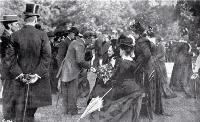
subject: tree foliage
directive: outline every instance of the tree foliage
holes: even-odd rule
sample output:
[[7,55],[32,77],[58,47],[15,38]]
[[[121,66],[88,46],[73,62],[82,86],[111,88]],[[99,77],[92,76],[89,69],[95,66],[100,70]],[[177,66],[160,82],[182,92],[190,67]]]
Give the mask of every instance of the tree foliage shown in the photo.
[[[127,31],[127,26],[128,28],[130,22],[134,20],[139,20],[146,29],[149,26],[153,27],[156,33],[162,36],[167,40],[176,39],[179,35],[179,29],[180,22],[177,26],[177,18],[175,18],[175,15],[179,15],[178,12],[177,6],[176,8],[172,5],[162,5],[161,0],[157,0],[157,5],[152,5],[149,0],[130,0],[122,1],[110,0],[106,1],[96,0],[60,0],[56,1],[42,0],[31,0],[35,3],[40,4],[40,23],[45,31],[52,31],[56,28],[67,28],[68,23],[75,22],[81,31],[87,30],[100,31],[104,33],[109,33],[113,30],[119,30]],[[16,14],[21,15],[25,9],[25,2],[22,0],[8,0],[4,1],[3,10],[4,10],[3,14]],[[182,9],[181,8],[181,13],[184,13]],[[24,16],[19,16],[22,18]],[[173,11],[177,10],[176,12]]]
[[197,0],[179,0],[177,3],[175,13],[177,18],[175,18],[179,21],[179,25],[180,31],[183,35],[185,29],[187,28],[189,37],[189,41],[194,43],[196,44],[200,38],[200,25],[199,20],[200,13],[199,15],[200,7],[199,9],[200,2]]

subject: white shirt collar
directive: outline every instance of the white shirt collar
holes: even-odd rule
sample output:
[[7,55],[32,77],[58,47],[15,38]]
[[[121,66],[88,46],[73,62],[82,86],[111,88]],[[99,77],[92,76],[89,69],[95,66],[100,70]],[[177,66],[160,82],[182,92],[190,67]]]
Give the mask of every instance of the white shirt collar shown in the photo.
[[122,56],[122,59],[125,60],[133,61],[133,59],[129,56]]
[[36,23],[26,23],[25,25],[33,26],[34,28],[35,24]]
[[5,31],[6,31],[10,34],[14,33],[10,30],[5,29]]
[[73,40],[68,36],[66,37],[71,40]]

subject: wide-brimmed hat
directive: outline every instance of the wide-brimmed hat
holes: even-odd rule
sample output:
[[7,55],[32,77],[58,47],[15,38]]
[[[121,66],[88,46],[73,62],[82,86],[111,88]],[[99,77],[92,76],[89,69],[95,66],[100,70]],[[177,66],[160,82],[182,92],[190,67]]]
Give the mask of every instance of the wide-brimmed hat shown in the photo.
[[14,22],[18,21],[18,16],[16,15],[3,15],[3,19],[1,20],[0,21],[1,22]]
[[28,3],[30,4],[26,4],[26,8],[24,14],[26,16],[35,16],[39,17],[38,10],[39,10],[39,6],[40,5],[36,4]]

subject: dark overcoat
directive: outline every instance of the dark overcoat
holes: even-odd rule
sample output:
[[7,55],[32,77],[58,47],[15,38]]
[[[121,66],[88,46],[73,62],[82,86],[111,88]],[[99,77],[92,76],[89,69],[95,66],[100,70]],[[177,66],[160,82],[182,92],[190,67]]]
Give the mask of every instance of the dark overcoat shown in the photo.
[[12,43],[10,39],[11,39],[11,34],[6,30],[5,29],[1,37],[2,42],[0,43],[1,51],[1,78],[3,86],[3,114],[5,119],[10,118],[15,114],[12,110],[14,110],[13,102],[15,99],[15,89],[14,91],[15,82],[12,80],[11,75],[9,72],[9,69],[11,65],[12,60],[15,58],[14,53],[13,43]]
[[2,33],[1,38],[2,42],[0,43],[1,59],[2,63],[1,72],[1,76],[3,80],[8,79],[10,80],[10,75],[8,71],[9,67],[11,63],[11,59],[14,58],[13,55],[14,51],[13,44],[10,39],[11,39],[11,34],[6,30],[4,30],[3,35]]
[[[51,49],[49,40],[46,33],[42,31],[37,29],[36,30],[34,26],[26,25],[22,28],[22,29],[12,34],[11,41],[15,44],[16,53],[15,51],[16,59],[10,69],[10,72],[12,76],[12,78],[15,78],[22,73],[27,74],[31,73],[34,74],[38,74],[41,78],[36,83],[32,84],[30,84],[28,107],[32,108],[33,107],[40,107],[48,105],[51,105],[52,101],[51,96],[50,84],[49,73],[49,69],[51,57]],[[26,94],[27,85],[19,81],[15,81],[16,83],[15,90],[17,97],[23,101]]]
[[145,106],[142,106],[142,110],[141,111],[145,113],[146,113],[148,109],[148,112],[151,118],[153,116],[153,112],[156,112],[157,114],[157,110],[160,110],[159,113],[158,111],[159,115],[161,110],[162,113],[162,107],[160,87],[160,83],[158,79],[156,78],[158,77],[157,70],[155,66],[155,55],[156,49],[154,44],[149,41],[146,37],[141,37],[136,40],[135,48],[134,53],[135,51],[135,55],[136,65],[137,65],[135,73],[136,73],[136,82],[143,88],[147,95],[146,96],[143,100],[144,104],[147,99],[148,103],[147,101],[148,104],[146,109]]
[[79,78],[78,77],[80,73],[83,69],[89,69],[90,67],[90,63],[89,61],[85,61],[85,45],[83,39],[79,38],[77,38],[77,39],[71,42],[68,48],[68,50],[66,56],[63,61],[58,72],[57,77],[59,77],[60,80],[64,82],[68,82],[73,80],[77,78]]

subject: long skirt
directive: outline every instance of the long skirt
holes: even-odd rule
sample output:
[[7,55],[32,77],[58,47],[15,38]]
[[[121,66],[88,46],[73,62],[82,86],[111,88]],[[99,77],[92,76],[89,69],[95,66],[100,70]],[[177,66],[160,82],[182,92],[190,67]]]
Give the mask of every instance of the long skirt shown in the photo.
[[177,62],[176,64],[175,62],[173,69],[171,78],[170,87],[173,89],[171,90],[179,91],[183,91],[187,93],[188,92],[188,88],[189,84],[188,84],[190,80],[190,78],[192,74],[192,64],[180,64]]
[[153,113],[160,114],[164,113],[163,112],[162,99],[161,100],[162,90],[162,84],[160,78],[160,74],[159,76],[160,70],[159,72],[156,62],[151,69],[151,70],[146,71],[142,71],[142,70],[138,72],[136,76],[137,80],[141,86],[144,90],[146,95],[145,96],[143,99],[142,103],[141,114],[142,117],[148,117],[149,119],[153,119]]
[[128,95],[116,100],[105,103],[103,107],[100,111],[96,111],[90,115],[90,121],[93,122],[138,122],[139,120],[139,115],[141,106],[142,98],[142,92],[133,92],[132,94]]

